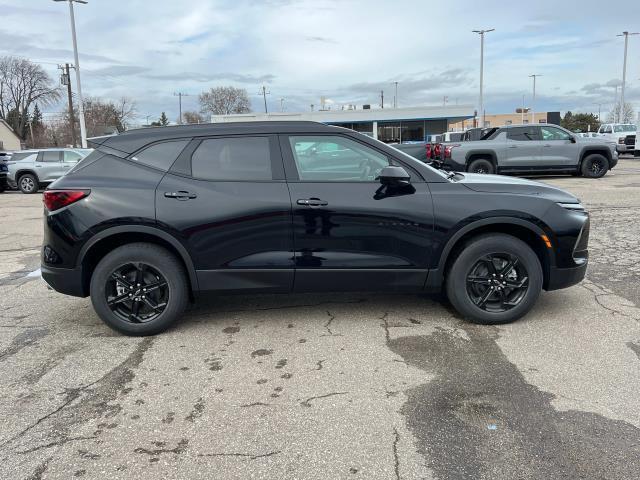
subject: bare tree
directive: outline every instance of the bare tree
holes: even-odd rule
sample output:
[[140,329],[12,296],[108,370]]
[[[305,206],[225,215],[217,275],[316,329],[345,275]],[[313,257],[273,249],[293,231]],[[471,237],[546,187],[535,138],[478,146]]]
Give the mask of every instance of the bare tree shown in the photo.
[[617,102],[609,113],[607,119],[608,122],[613,123],[630,123],[634,121],[635,113],[632,103],[625,102],[624,107],[622,106],[620,102]]
[[41,105],[49,105],[57,101],[60,97],[60,89],[55,87],[51,78],[40,66],[25,59],[5,56],[0,58],[0,118],[6,120],[24,140],[29,119],[29,109],[36,101]]
[[99,98],[93,97],[87,97],[84,102],[85,120],[87,131],[87,136],[98,136],[112,133],[116,131],[121,132],[126,129],[126,122],[135,116],[136,110],[135,102],[123,96],[118,102],[110,101],[105,101]]
[[242,89],[229,86],[219,87],[211,88],[208,92],[204,92],[199,95],[199,100],[201,108],[201,112],[205,114],[223,115],[245,113],[251,112],[250,103],[246,89]]
[[206,121],[206,117],[200,113],[195,111],[187,111],[183,113],[184,122],[188,124],[194,124],[205,123]]

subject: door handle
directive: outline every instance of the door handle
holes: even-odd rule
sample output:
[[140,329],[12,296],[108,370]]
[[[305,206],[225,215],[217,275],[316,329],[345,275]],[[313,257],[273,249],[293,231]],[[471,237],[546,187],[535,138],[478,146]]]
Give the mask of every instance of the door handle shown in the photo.
[[518,148],[518,146],[516,145],[511,145],[509,146],[508,147],[508,148],[513,149]]
[[312,206],[310,207],[323,206],[327,206],[329,202],[316,198],[311,198],[307,199],[298,199],[296,203],[299,205]]
[[42,168],[42,165],[40,165],[36,164],[37,169],[38,168]]
[[550,144],[547,144],[543,145],[543,147],[551,147],[551,145]]
[[178,200],[182,200],[193,199],[197,198],[197,194],[185,191],[178,191],[176,192],[165,192],[164,195],[167,198],[174,198]]

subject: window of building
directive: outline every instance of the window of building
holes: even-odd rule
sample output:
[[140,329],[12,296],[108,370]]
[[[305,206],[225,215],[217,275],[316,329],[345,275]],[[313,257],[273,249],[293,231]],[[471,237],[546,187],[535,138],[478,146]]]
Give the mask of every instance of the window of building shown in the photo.
[[382,168],[389,165],[388,157],[368,147],[348,138],[339,136],[291,136],[289,140],[296,164],[300,180],[305,181],[359,182],[374,181]]
[[177,141],[168,141],[155,144],[146,148],[131,158],[135,162],[157,168],[165,171],[169,170],[171,166],[179,155],[189,142],[189,140],[179,140]]
[[244,137],[240,138],[220,138],[204,140],[195,151],[192,156],[192,177],[205,180],[230,181],[257,181],[272,180],[272,172],[269,139],[265,137]]

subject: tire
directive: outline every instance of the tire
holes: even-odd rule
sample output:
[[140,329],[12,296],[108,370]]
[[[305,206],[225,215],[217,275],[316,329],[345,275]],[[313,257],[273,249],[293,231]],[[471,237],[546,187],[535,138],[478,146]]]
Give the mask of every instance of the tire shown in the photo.
[[609,163],[606,157],[600,154],[590,154],[583,160],[581,170],[583,176],[589,178],[600,178],[605,175],[609,168]]
[[[132,243],[117,248],[105,256],[97,265],[91,277],[90,292],[93,307],[100,318],[111,328],[126,335],[135,336],[153,335],[164,331],[174,324],[186,308],[189,297],[187,275],[181,262],[171,253],[165,249],[156,245],[147,243]],[[147,293],[146,286],[150,287]],[[109,300],[114,304],[109,305]]]
[[[446,275],[445,284],[447,295],[454,308],[466,319],[476,324],[493,325],[513,322],[528,313],[535,303],[542,289],[543,279],[542,267],[537,256],[527,244],[513,236],[502,234],[489,234],[476,237],[466,244],[454,260]],[[517,260],[515,266],[507,271],[500,270],[506,266],[502,261],[512,261]],[[479,307],[485,294],[489,298],[484,305]],[[494,280],[490,267],[492,263],[496,272]],[[494,258],[493,263],[485,260],[489,256]],[[507,303],[501,306],[501,299],[506,299]],[[512,285],[514,288],[505,287],[504,284]],[[485,275],[492,280],[484,281]],[[502,283],[496,287],[496,281]]]
[[484,158],[474,159],[476,160],[471,161],[467,168],[467,172],[471,173],[486,174],[495,174],[495,168],[493,164],[490,160]]
[[29,173],[27,174],[22,174],[18,180],[18,187],[22,193],[27,194],[33,194],[38,192],[39,186],[37,177],[34,175]]

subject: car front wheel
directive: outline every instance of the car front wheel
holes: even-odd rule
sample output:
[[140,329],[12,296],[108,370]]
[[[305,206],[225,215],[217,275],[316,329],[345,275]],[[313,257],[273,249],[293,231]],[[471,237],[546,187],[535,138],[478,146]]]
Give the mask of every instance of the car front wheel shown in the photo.
[[92,303],[97,314],[111,328],[125,334],[139,336],[157,334],[169,328],[180,316],[186,307],[188,300],[187,278],[182,264],[172,253],[157,245],[145,243],[134,243],[119,247],[108,254],[98,263],[92,275],[90,289]]
[[591,154],[586,157],[583,162],[581,171],[584,177],[593,178],[599,178],[605,175],[609,168],[609,163],[606,157],[600,154]]
[[515,321],[527,313],[534,305],[542,289],[543,277],[541,265],[537,256],[527,244],[512,236],[501,234],[489,234],[474,238],[458,254],[446,275],[446,290],[449,300],[457,311],[465,318],[475,323],[484,324],[501,324]]

